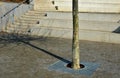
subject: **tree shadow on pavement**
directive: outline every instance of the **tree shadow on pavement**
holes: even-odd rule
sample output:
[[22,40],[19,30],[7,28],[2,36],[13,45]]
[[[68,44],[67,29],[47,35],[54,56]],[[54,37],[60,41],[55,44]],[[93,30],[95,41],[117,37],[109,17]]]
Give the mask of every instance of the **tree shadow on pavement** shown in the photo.
[[35,45],[30,43],[30,41],[37,40],[45,40],[48,38],[46,37],[34,37],[26,35],[10,34],[4,34],[0,35],[0,44],[2,40],[4,45],[5,44],[13,43],[17,44],[20,43],[18,44],[23,43],[30,46],[31,47],[41,51],[44,53],[45,53],[55,58],[57,58],[57,59],[62,61],[66,63],[71,62],[68,60],[64,59],[64,58],[54,54],[46,50]]

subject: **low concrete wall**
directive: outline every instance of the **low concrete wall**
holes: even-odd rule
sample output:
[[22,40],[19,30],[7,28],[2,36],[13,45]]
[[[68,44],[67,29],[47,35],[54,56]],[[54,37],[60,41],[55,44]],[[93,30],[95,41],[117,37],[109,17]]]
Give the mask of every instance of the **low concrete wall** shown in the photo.
[[15,21],[15,19],[17,19],[18,18],[26,12],[30,10],[31,9],[33,9],[34,0],[29,4],[23,4],[19,6],[19,4],[17,3],[7,3],[3,2],[0,6],[0,31],[4,31],[6,27],[7,26]]

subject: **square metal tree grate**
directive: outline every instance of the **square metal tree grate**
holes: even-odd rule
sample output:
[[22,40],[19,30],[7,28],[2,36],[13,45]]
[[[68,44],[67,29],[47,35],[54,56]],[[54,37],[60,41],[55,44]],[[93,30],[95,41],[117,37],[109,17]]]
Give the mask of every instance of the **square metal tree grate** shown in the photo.
[[82,62],[80,63],[86,67],[76,70],[72,69],[67,67],[67,64],[71,63],[68,61],[69,62],[59,61],[53,64],[48,67],[49,70],[59,71],[65,73],[77,74],[90,76],[91,75],[94,73],[99,66],[100,65],[96,63],[86,62]]

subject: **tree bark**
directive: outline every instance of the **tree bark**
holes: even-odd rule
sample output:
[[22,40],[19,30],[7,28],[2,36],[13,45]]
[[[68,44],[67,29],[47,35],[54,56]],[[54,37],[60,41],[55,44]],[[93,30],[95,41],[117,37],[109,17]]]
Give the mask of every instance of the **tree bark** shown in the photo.
[[73,55],[72,60],[72,68],[75,69],[79,69],[80,67],[80,59],[79,55],[80,57],[79,46],[79,24],[78,11],[78,0],[72,0],[72,7],[73,21],[73,37],[72,50]]

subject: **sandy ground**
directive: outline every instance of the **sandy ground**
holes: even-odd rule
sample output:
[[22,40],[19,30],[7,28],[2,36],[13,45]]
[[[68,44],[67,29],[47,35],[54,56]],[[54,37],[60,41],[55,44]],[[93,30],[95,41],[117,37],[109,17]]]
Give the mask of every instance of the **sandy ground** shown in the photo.
[[49,66],[57,61],[61,60],[60,58],[71,60],[72,54],[72,48],[71,50],[72,44],[72,40],[66,39],[55,38],[33,37],[22,36],[16,37],[16,35],[10,36],[12,35],[6,35],[8,36],[1,35],[0,38],[0,78],[120,78],[120,44],[101,43],[97,42],[85,41],[80,41],[80,55],[81,61],[97,63],[101,64],[100,65],[100,66],[91,76],[79,75],[72,74],[60,72],[52,71],[48,70],[48,68]]

